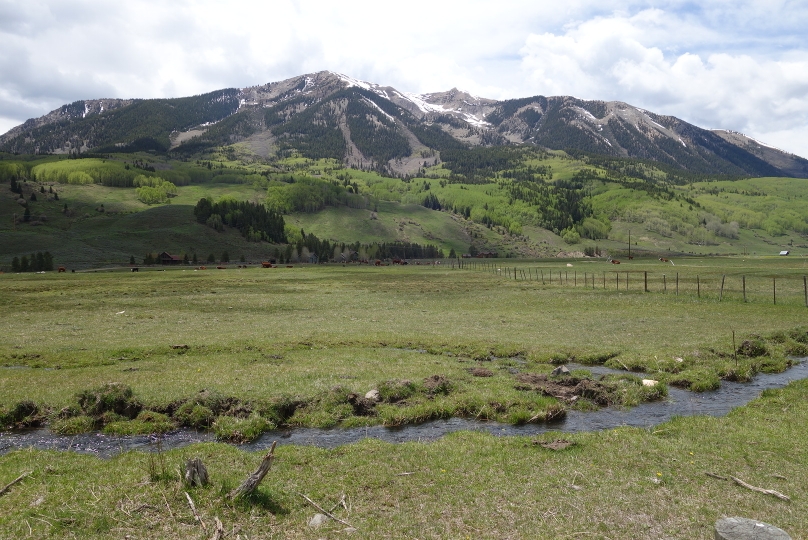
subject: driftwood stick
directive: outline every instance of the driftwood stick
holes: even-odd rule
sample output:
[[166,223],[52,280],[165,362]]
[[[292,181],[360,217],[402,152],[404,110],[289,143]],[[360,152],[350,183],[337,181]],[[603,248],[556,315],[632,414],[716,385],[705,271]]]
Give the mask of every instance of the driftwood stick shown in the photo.
[[732,480],[737,484],[750,490],[757,492],[774,496],[782,500],[791,501],[789,497],[777,491],[753,486],[736,477],[731,477]]
[[11,487],[18,483],[31,474],[31,472],[24,473],[1,489],[0,490],[0,496],[5,495],[9,491]]
[[215,533],[211,540],[221,540],[224,538],[225,534],[224,528],[222,523],[217,515],[215,518]]
[[340,506],[342,506],[347,509],[347,507],[345,501],[346,497],[344,493],[343,493],[339,502],[336,503],[328,512],[332,512]]
[[189,506],[194,516],[195,520],[199,522],[204,530],[207,531],[205,523],[201,519],[196,509],[195,505],[188,492],[184,492],[186,496]]
[[175,517],[169,505],[164,493],[161,494],[163,498],[167,509],[172,519],[175,519]]
[[229,494],[229,498],[233,499],[251,494],[256,489],[270,469],[272,463],[275,458],[274,453],[277,441],[274,441],[269,451],[264,457],[258,469],[254,472],[237,488]]
[[323,514],[332,519],[349,527],[352,527],[352,525],[345,521],[336,517],[329,512],[324,509],[304,494],[300,493],[299,495],[302,497],[314,507]]
[[729,478],[723,476],[707,471],[705,473],[706,475],[717,479],[724,480],[729,480]]

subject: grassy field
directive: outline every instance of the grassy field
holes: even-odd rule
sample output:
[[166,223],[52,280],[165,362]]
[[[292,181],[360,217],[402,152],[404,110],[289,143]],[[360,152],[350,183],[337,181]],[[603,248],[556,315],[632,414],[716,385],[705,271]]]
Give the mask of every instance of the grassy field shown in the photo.
[[[507,278],[514,261],[460,270],[445,266],[373,267],[329,266],[196,272],[185,270],[0,276],[0,409],[27,399],[49,406],[55,423],[60,409],[76,407],[76,394],[112,382],[129,386],[146,407],[155,408],[200,395],[240,399],[242,404],[298,403],[288,422],[304,425],[354,425],[364,422],[396,423],[505,405],[501,420],[515,422],[556,402],[518,386],[515,372],[542,374],[566,360],[643,368],[663,382],[702,381],[784,367],[783,354],[805,347],[805,307],[798,287],[775,305],[758,296],[746,303],[735,294],[718,301],[714,286],[717,275],[802,282],[803,261],[788,258],[675,260],[684,284],[702,276],[710,285],[702,298],[685,291],[678,295],[632,288],[635,276],[659,273],[659,260],[636,260],[620,266],[631,273],[630,288],[595,287]],[[714,520],[735,514],[776,524],[796,538],[808,536],[805,430],[808,413],[808,384],[804,381],[765,395],[724,418],[680,418],[651,429],[627,428],[575,435],[550,433],[534,438],[501,438],[475,433],[458,433],[431,443],[388,444],[370,440],[330,450],[280,445],[277,462],[256,495],[233,503],[225,495],[258,465],[261,457],[218,442],[155,454],[129,452],[106,461],[84,455],[26,450],[12,452],[0,458],[0,485],[29,471],[33,472],[0,499],[0,537],[210,538],[217,517],[231,538],[315,538],[347,536],[346,525],[331,521],[316,531],[306,524],[316,511],[300,494],[305,494],[356,529],[354,537],[437,538],[711,538]],[[376,416],[356,416],[345,406],[347,392],[402,391],[402,380],[414,382],[406,403],[380,403]],[[519,261],[518,270],[572,277],[578,271],[599,276],[615,269],[605,261]],[[201,457],[211,473],[210,487],[191,489],[181,484],[176,470],[190,457]],[[750,491],[704,472],[741,479],[789,495],[791,503]],[[761,344],[764,353],[733,359],[732,330],[739,341]],[[537,444],[563,437],[574,444],[565,450],[551,451]],[[255,406],[245,424],[264,414],[268,426],[273,411]],[[445,383],[445,392],[425,390],[435,374]],[[206,529],[195,520],[186,498],[187,490]],[[472,369],[487,369],[491,376],[473,377]]]

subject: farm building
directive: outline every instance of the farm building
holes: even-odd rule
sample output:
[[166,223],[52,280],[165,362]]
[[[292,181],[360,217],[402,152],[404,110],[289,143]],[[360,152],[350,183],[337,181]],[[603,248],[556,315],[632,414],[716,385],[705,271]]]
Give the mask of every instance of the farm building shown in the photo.
[[177,265],[182,264],[183,261],[181,257],[171,255],[166,252],[161,252],[158,257],[160,264],[165,265]]

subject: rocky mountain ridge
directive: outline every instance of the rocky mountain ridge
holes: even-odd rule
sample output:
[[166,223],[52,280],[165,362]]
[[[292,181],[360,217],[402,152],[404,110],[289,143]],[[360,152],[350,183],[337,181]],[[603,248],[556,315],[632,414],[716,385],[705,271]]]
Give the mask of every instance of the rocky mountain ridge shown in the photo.
[[701,174],[808,177],[808,160],[776,149],[735,132],[703,129],[671,116],[660,115],[622,102],[589,101],[567,96],[538,96],[500,101],[478,97],[459,90],[415,95],[326,70],[259,86],[222,90],[194,97],[156,100],[116,99],[78,101],[16,127],[0,137],[0,150],[24,153],[61,153],[102,149],[193,152],[236,143],[264,159],[292,149],[312,158],[332,157],[354,167],[371,167],[397,174],[413,174],[422,166],[440,162],[440,152],[455,148],[523,144],[654,161]]

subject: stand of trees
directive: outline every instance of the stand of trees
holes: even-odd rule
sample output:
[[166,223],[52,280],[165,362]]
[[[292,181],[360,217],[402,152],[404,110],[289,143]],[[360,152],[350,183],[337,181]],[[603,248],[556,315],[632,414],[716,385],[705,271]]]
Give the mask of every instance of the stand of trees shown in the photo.
[[22,258],[14,257],[12,261],[12,272],[28,272],[53,271],[53,258],[51,254],[47,252],[38,252],[30,256],[30,260],[27,256],[22,256]]
[[219,230],[225,225],[238,229],[242,236],[251,241],[263,241],[275,243],[286,243],[285,225],[282,215],[259,204],[248,202],[240,202],[230,199],[225,199],[215,203],[207,197],[199,200],[194,210],[194,214],[198,222],[207,224]]

